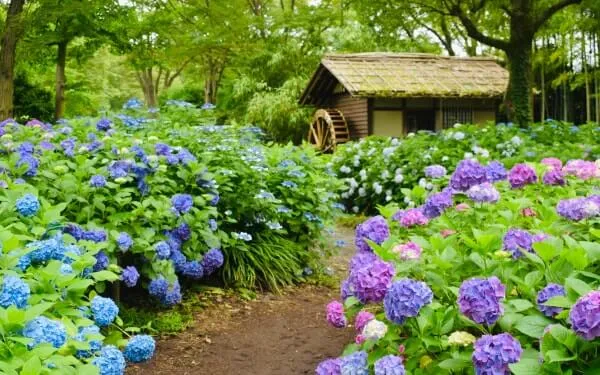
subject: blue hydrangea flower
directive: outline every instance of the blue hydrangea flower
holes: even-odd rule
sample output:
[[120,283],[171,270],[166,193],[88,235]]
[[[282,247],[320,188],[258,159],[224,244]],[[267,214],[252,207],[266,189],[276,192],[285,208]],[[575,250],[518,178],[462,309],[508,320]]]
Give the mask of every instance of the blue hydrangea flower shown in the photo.
[[449,191],[445,191],[439,193],[433,194],[428,197],[423,207],[422,211],[425,216],[430,219],[435,218],[439,216],[445,211],[449,208],[453,206],[453,200],[452,195]]
[[99,368],[100,375],[121,375],[125,373],[126,363],[122,353],[116,347],[111,345],[106,345],[108,346],[103,347],[101,351],[99,356],[95,358],[92,363]]
[[171,253],[170,258],[177,273],[182,273],[185,265],[187,263],[187,259],[183,253],[181,251],[177,250],[172,250]]
[[107,182],[106,178],[102,175],[95,175],[91,177],[90,182],[90,186],[93,187],[97,188],[101,188],[106,186]]
[[129,234],[125,232],[121,232],[118,236],[116,240],[119,249],[124,252],[130,249],[133,244],[133,240]]
[[18,213],[25,217],[30,217],[36,215],[39,210],[41,206],[39,201],[37,197],[33,194],[27,193],[22,196],[21,198],[17,199],[16,204],[16,209]]
[[151,280],[151,281],[148,287],[148,292],[149,290],[150,295],[154,296],[160,299],[161,298],[165,295],[169,287],[169,283],[168,282],[165,278],[161,277],[159,277],[159,278]]
[[341,371],[341,375],[369,375],[368,364],[368,354],[364,351],[359,351],[343,357],[342,356],[340,365]]
[[497,161],[490,161],[486,167],[486,171],[487,179],[492,183],[500,181],[506,180],[508,174],[505,167],[501,162]]
[[98,243],[103,242],[107,240],[107,234],[104,230],[100,229],[84,231],[83,230],[81,239]]
[[169,282],[161,276],[160,277],[151,281],[148,287],[149,293],[153,296],[160,300],[163,305],[168,306],[173,306],[181,301],[181,297],[180,286],[178,280],[175,280],[172,285],[169,285]]
[[181,148],[177,154],[178,161],[183,165],[187,165],[193,162],[197,161],[196,157],[188,150],[184,148]]
[[43,316],[39,316],[28,322],[23,329],[23,336],[34,340],[28,345],[30,349],[42,343],[48,343],[57,348],[63,346],[67,338],[67,334],[64,326],[61,322],[49,319]]
[[190,239],[191,237],[191,230],[190,226],[186,223],[182,223],[182,224],[175,228],[172,232],[172,234],[176,236],[179,241],[184,242]]
[[97,130],[101,131],[105,131],[109,130],[112,126],[112,122],[111,120],[106,118],[103,118],[99,120],[96,125]]
[[316,369],[316,375],[341,375],[341,359],[337,358],[330,358],[321,362]]
[[131,338],[128,342],[125,348],[124,352],[124,356],[127,361],[134,363],[138,363],[146,361],[152,358],[155,348],[155,340],[151,336],[147,335],[138,335]]
[[168,259],[171,253],[171,249],[168,243],[164,241],[161,241],[155,245],[155,249],[156,255],[158,259]]
[[104,251],[100,251],[95,255],[96,261],[96,262],[93,267],[93,271],[95,272],[99,271],[104,270],[109,266],[110,261],[108,257]]
[[24,176],[29,177],[33,177],[37,175],[37,171],[39,166],[39,160],[30,154],[22,154],[16,164],[17,167],[19,168],[23,166],[26,166],[25,172],[23,174]]
[[156,155],[162,156],[166,156],[171,154],[171,150],[170,146],[167,145],[162,143],[156,143],[155,146],[155,151]]
[[95,296],[92,300],[91,305],[91,309],[95,323],[101,327],[107,326],[113,322],[118,315],[119,309],[112,299],[99,296]]
[[2,283],[2,289],[0,292],[0,307],[7,308],[12,305],[13,305],[21,309],[26,307],[30,296],[30,289],[28,284],[18,277],[12,276],[5,276]]
[[131,164],[129,161],[123,160],[117,160],[119,161],[114,161],[108,166],[108,170],[111,177],[115,179],[118,178],[126,177],[131,169]]
[[63,149],[65,155],[69,157],[73,157],[74,155],[74,151],[76,144],[76,140],[73,138],[69,138],[65,140],[63,140],[60,144],[60,145]]
[[217,230],[218,228],[217,221],[214,219],[209,219],[208,221],[209,227],[213,232]]
[[137,283],[139,279],[140,275],[136,268],[133,266],[128,266],[123,269],[121,276],[121,279],[127,287],[134,287]]
[[188,262],[183,266],[182,273],[185,276],[196,280],[201,279],[204,275],[204,270],[200,262],[196,261],[190,261],[192,262]]
[[89,339],[89,335],[100,335],[100,328],[95,325],[91,325],[86,327],[79,327],[78,333],[74,339],[81,342],[87,342],[90,348],[86,350],[86,349],[77,350],[76,355],[77,358],[89,358],[95,353],[101,350],[102,346],[102,341],[98,339]]
[[60,273],[63,275],[68,275],[72,273],[73,271],[73,269],[71,265],[70,264],[62,263],[60,269]]
[[224,258],[223,254],[220,250],[215,248],[210,250],[204,256],[201,263],[204,270],[205,275],[209,275],[213,273],[224,264]]
[[423,282],[406,278],[394,282],[388,290],[384,298],[384,308],[387,319],[397,324],[403,324],[406,318],[417,316],[421,308],[431,303],[433,298],[433,294],[430,288]]
[[375,375],[405,375],[405,370],[402,359],[401,357],[393,355],[388,355],[381,358],[375,362],[374,369]]
[[545,303],[552,298],[558,296],[565,296],[566,292],[564,287],[558,284],[551,283],[541,290],[537,295],[536,301],[539,309],[543,314],[549,317],[553,317],[563,311],[564,308],[545,305]]
[[190,211],[193,205],[193,199],[191,195],[187,194],[177,194],[172,197],[171,201],[172,205],[172,209],[177,215],[184,214]]

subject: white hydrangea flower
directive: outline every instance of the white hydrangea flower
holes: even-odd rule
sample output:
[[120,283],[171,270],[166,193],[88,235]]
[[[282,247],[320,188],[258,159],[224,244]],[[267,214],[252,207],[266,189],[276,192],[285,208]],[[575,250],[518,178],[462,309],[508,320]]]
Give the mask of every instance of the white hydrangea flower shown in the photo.
[[359,172],[359,176],[360,176],[362,181],[366,180],[367,176],[367,173],[365,169],[363,169]]
[[455,128],[459,128],[463,125],[460,123],[456,123],[452,126]]
[[390,172],[388,170],[384,170],[381,174],[380,176],[382,180],[387,180],[390,176]]
[[402,182],[404,178],[402,174],[396,174],[394,178],[394,182],[396,183],[400,183]]
[[346,173],[346,174],[351,172],[351,168],[345,165],[340,168],[340,172],[345,173]]
[[474,157],[473,153],[469,152],[465,152],[464,157],[466,159],[472,159]]
[[358,183],[354,178],[350,178],[347,180],[349,184],[352,188],[354,188],[358,187]]
[[455,140],[463,140],[465,138],[465,134],[462,132],[455,132],[453,136]]
[[388,202],[392,200],[392,196],[390,195],[386,195],[385,199],[387,203]]
[[512,139],[511,137],[511,143],[516,146],[520,146],[522,143],[522,141],[520,137],[516,136],[515,135]]
[[398,146],[400,143],[399,139],[395,138],[392,138],[391,143],[392,146]]
[[425,154],[424,157],[425,160],[430,160],[432,158],[430,154]]
[[408,133],[406,137],[409,138],[411,138],[415,136],[415,133],[413,132],[409,132],[411,133]]
[[449,157],[447,156],[443,156],[441,160],[444,162],[448,161],[449,159]]
[[377,182],[376,181],[373,185],[373,190],[374,190],[377,195],[378,193],[378,195],[382,193],[383,189],[382,185]]
[[426,178],[422,178],[418,181],[418,185],[423,188],[426,188],[427,182],[425,179]]
[[363,197],[366,196],[366,192],[365,188],[361,187],[362,188],[359,188],[358,192],[359,196]]
[[358,213],[359,212],[359,208],[357,206],[353,206],[352,209],[352,210],[354,213]]
[[363,329],[362,334],[365,339],[370,340],[378,340],[384,337],[387,332],[388,328],[384,322],[374,319],[366,324]]

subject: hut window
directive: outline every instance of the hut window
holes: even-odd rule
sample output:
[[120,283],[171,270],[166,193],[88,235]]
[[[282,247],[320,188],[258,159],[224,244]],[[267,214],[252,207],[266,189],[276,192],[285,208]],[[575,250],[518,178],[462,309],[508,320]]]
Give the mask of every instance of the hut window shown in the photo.
[[458,123],[465,124],[469,124],[473,123],[473,113],[472,109],[461,108],[453,107],[444,107],[443,110],[443,128],[447,129],[453,127],[454,124]]

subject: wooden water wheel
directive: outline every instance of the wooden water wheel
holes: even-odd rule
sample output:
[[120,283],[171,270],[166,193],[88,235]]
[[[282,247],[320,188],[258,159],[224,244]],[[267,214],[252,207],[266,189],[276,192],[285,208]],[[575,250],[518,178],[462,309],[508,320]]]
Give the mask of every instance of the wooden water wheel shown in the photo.
[[348,142],[350,138],[348,126],[342,113],[336,109],[318,109],[315,114],[309,130],[308,138],[309,142],[315,146],[320,151],[325,153],[334,151],[337,145],[338,144]]

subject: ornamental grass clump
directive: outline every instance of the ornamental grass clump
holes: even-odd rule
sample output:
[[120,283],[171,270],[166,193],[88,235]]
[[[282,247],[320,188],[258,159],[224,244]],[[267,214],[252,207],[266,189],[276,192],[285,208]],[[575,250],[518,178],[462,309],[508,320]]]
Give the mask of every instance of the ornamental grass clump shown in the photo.
[[[467,171],[483,164],[471,160],[461,164],[461,171],[452,173],[455,185],[465,190],[444,186],[444,177],[428,191],[422,184],[409,190],[412,208],[405,209],[397,202],[380,207],[380,216],[386,220],[390,232],[385,240],[366,253],[357,246],[355,257],[351,259],[348,279],[341,283],[343,306],[339,307],[347,321],[360,328],[340,358],[357,353],[368,353],[369,373],[501,374],[589,372],[595,370],[600,342],[600,283],[595,275],[600,274],[600,234],[598,230],[600,199],[597,176],[590,177],[591,164],[565,162],[570,166],[579,166],[584,172],[563,173],[562,158],[547,159],[544,163],[512,161],[521,167],[513,168],[506,178],[486,176],[487,181],[475,184]],[[407,226],[400,221],[406,212],[423,212],[430,202],[435,202],[439,194],[448,194],[453,202],[450,206],[436,212],[423,224]],[[377,296],[384,292],[384,298],[365,298],[356,291],[354,277],[364,277],[364,285],[377,286]],[[381,283],[372,265],[387,263],[393,273],[389,284]],[[550,183],[533,177],[537,171],[561,172],[564,183]]]

